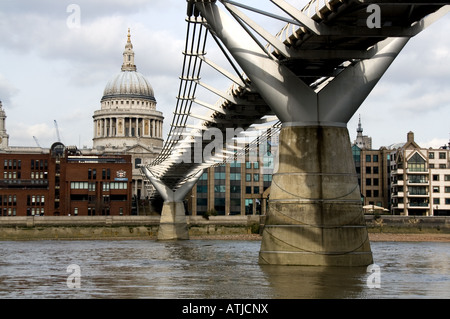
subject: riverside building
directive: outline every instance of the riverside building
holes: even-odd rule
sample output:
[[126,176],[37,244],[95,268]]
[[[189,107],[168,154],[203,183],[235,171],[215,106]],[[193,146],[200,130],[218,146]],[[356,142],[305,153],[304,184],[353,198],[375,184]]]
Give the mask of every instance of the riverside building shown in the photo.
[[450,143],[438,149],[428,149],[422,148],[414,141],[414,132],[408,132],[407,141],[404,145],[390,152],[391,185],[392,207],[392,213],[396,215],[437,216],[450,216]]
[[76,147],[65,147],[62,143],[56,142],[47,152],[43,149],[41,153],[21,153],[16,151],[0,150],[0,216],[78,216],[111,215],[130,215],[132,199],[131,192],[131,179],[132,169],[131,156],[127,155],[113,156],[82,156]]
[[277,167],[278,134],[275,134],[270,140],[252,147],[245,157],[245,160],[228,163],[208,168],[203,174],[187,198],[189,214],[196,215],[265,215],[270,194],[270,189],[272,181],[272,176]]
[[363,131],[360,121],[357,131],[357,137],[352,146],[353,155],[361,193],[362,206],[374,205],[387,209],[379,213],[408,216],[450,216],[450,143],[437,149],[420,147],[415,141],[413,132],[408,132],[406,143],[398,143],[376,150],[371,148],[371,137],[361,135]]

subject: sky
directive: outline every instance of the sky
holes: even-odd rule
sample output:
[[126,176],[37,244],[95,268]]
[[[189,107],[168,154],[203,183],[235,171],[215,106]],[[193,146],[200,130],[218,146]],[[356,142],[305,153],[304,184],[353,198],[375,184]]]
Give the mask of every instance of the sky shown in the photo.
[[[56,121],[62,143],[81,147],[92,147],[93,127],[92,115],[99,109],[103,91],[109,79],[119,72],[128,29],[130,27],[137,68],[149,81],[155,92],[158,110],[164,113],[164,136],[167,137],[175,108],[182,65],[186,31],[186,0],[0,0],[0,98],[7,116],[6,125],[10,146],[36,146],[35,136],[40,146],[49,147],[58,140],[54,121]],[[450,13],[410,41],[348,124],[351,140],[355,139],[359,116],[361,116],[364,134],[373,138],[373,149],[406,141],[407,133],[413,130],[417,144],[423,147],[440,147],[450,141],[450,36]],[[225,91],[231,83],[219,74],[211,70],[203,70],[202,75],[208,82]],[[240,2],[282,15],[269,0],[241,0]],[[285,23],[272,20],[263,25],[271,32],[277,32]],[[210,58],[216,56],[217,61],[224,61],[212,41],[208,53]],[[291,4],[303,6],[307,0],[289,0]]]

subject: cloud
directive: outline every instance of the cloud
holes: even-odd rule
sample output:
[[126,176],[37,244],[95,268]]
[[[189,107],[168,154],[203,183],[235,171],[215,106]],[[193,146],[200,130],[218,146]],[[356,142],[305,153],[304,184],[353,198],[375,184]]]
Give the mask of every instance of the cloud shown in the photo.
[[19,93],[19,89],[10,84],[4,76],[0,74],[0,101],[2,101],[4,106],[7,106],[5,105],[11,106],[11,101],[12,97],[18,93]]
[[37,137],[40,146],[45,147],[49,147],[49,141],[56,141],[56,133],[54,128],[49,126],[49,124],[45,123],[39,123],[31,125],[23,122],[9,123],[8,121],[7,127],[10,138],[10,145],[24,145],[35,146],[36,144],[34,141],[33,136]]

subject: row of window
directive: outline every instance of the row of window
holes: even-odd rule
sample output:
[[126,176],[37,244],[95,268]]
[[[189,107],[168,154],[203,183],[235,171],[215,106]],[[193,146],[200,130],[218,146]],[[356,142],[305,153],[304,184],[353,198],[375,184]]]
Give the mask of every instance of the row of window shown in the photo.
[[[440,205],[441,203],[441,198],[433,198],[433,204],[436,205]],[[446,204],[444,205],[450,205],[450,198],[445,198],[443,202]]]
[[[446,159],[446,153],[444,152],[439,152],[439,159]],[[435,153],[433,152],[429,152],[429,159],[435,159]]]
[[[103,190],[103,191],[116,190],[123,190],[128,188],[128,183],[126,182],[104,182],[102,186]],[[88,182],[71,182],[71,189],[79,190],[80,189],[84,190],[95,191],[96,189],[96,183]]]
[[[246,190],[245,194],[260,194],[260,187],[258,186],[250,187],[252,186],[246,186],[245,190]],[[214,192],[217,193],[225,193],[226,189],[225,185],[215,185],[214,188]],[[207,193],[208,187],[207,185],[197,185],[197,193],[199,193],[203,194]],[[234,194],[238,193],[239,195],[241,191],[241,187],[239,186],[232,185],[230,188],[230,193]]]
[[[97,179],[97,169],[88,169],[88,178],[89,180],[94,179],[94,180]],[[111,177],[111,174],[110,169],[102,169],[102,179],[108,179],[108,181]]]
[[[260,180],[260,174],[258,173],[250,174],[252,173],[247,173],[245,174],[246,182],[252,182],[250,181],[259,182]],[[214,179],[217,180],[225,180],[226,178],[226,173],[224,172],[215,172],[214,175]],[[233,181],[240,181],[241,179],[241,174],[239,173],[230,173],[230,180]],[[270,174],[263,174],[263,181],[267,182],[271,182],[272,180],[272,175]],[[198,180],[207,180],[207,173],[204,173],[200,179]]]
[[17,212],[16,208],[3,208],[2,210],[1,208],[2,216],[16,216]]
[[12,169],[21,169],[21,160],[11,159],[5,159],[4,162],[4,167],[5,171],[7,169],[11,170]]
[[0,195],[0,205],[7,206],[16,206],[17,202],[17,196],[15,195]]
[[[16,206],[17,204],[17,195],[0,195],[0,205],[7,206]],[[33,205],[44,205],[45,203],[45,196],[43,195],[28,195],[27,198],[27,206]]]

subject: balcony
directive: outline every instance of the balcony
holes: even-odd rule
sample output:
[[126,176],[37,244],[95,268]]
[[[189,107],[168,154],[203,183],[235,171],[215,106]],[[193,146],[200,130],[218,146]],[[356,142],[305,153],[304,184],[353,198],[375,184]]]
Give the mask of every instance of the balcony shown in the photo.
[[429,197],[429,193],[427,192],[407,192],[408,197]]
[[406,172],[408,174],[427,174],[429,173],[429,169],[421,169],[423,170],[415,169],[407,169]]
[[395,197],[405,197],[405,196],[404,192],[395,192],[390,196]]
[[430,204],[426,202],[411,202],[409,203],[408,204],[408,209],[417,209],[430,208]]
[[427,180],[407,180],[407,185],[417,186],[422,185],[429,185],[429,181]]

